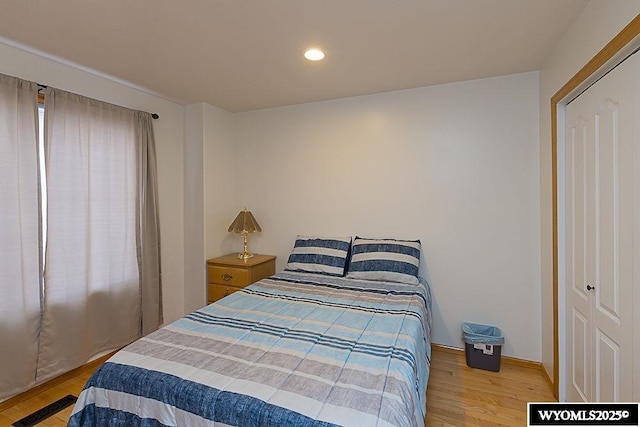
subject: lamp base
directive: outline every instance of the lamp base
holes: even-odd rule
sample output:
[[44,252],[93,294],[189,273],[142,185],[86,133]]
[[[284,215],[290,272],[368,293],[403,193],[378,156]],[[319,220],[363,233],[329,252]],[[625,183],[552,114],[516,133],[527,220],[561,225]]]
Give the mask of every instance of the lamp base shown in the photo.
[[238,256],[239,259],[246,260],[250,258],[254,257],[254,254],[246,252],[241,252],[243,253],[239,253]]
[[246,261],[248,259],[254,256],[253,254],[248,251],[247,244],[247,237],[248,233],[244,231],[243,235],[244,239],[243,251],[242,252],[238,254],[238,258]]

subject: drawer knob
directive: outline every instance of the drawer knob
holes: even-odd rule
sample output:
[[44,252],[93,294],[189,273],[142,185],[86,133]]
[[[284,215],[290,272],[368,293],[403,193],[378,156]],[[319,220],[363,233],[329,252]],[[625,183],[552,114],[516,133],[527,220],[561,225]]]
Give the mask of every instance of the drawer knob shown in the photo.
[[229,273],[224,273],[226,274],[222,275],[222,279],[225,281],[228,281],[232,279],[233,277],[234,276],[227,274]]

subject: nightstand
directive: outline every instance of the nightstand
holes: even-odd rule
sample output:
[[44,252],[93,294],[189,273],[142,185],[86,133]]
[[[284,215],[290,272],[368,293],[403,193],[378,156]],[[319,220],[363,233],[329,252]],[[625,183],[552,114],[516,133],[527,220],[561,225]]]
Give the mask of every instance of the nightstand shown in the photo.
[[236,253],[220,257],[207,260],[208,274],[207,297],[207,303],[210,304],[257,281],[275,274],[275,263],[276,257],[269,255],[256,255],[246,260],[239,259]]

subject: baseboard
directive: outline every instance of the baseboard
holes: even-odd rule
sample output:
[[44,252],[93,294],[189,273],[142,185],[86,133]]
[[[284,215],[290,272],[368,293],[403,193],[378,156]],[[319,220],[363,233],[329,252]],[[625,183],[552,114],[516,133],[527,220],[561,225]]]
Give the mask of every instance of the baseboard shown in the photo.
[[[548,374],[546,374],[543,364],[539,362],[507,356],[501,355],[501,363],[503,363],[527,368],[538,369],[543,371],[548,380]],[[445,352],[453,354],[464,354],[465,350],[464,349],[455,347],[438,344],[432,344],[432,348]]]
[[117,351],[113,351],[70,371],[56,377],[8,399],[4,401],[0,402],[0,412],[16,405],[56,386],[62,383],[87,370],[93,370],[105,362],[109,358]]
[[553,390],[554,396],[557,400],[559,398],[556,394],[556,389],[549,373],[544,365],[545,364],[541,364],[541,370],[543,375],[552,390]]

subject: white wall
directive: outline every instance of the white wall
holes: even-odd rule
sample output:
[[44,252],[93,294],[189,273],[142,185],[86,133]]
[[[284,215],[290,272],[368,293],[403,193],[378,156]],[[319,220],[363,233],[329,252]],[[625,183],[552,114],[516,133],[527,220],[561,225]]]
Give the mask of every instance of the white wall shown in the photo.
[[238,237],[227,232],[229,226],[240,210],[234,202],[236,191],[243,192],[242,188],[237,186],[237,177],[244,173],[242,166],[236,167],[237,150],[235,145],[236,137],[236,115],[209,105],[204,105],[204,155],[206,168],[204,172],[205,186],[205,259],[211,258],[239,250]]
[[82,70],[5,44],[0,43],[0,73],[7,74],[130,108],[140,110],[158,113],[161,119],[154,121],[158,166],[159,206],[162,253],[163,300],[165,323],[183,316],[184,285],[183,276],[183,160],[183,107],[177,104]]
[[236,149],[235,144],[235,114],[210,105],[201,103],[185,106],[185,180],[184,184],[185,222],[185,252],[184,256],[185,272],[185,314],[202,307],[206,304],[206,260],[215,257],[238,250],[236,243],[237,236],[231,235],[227,232],[228,227],[237,213],[234,201],[235,175],[242,173],[235,168]]
[[202,307],[205,301],[205,283],[206,277],[203,257],[204,253],[205,239],[204,230],[205,226],[204,187],[204,103],[185,106],[184,118],[185,126],[184,157],[184,284],[184,314],[188,313]]
[[568,30],[564,37],[545,61],[540,72],[540,185],[542,292],[542,340],[543,364],[553,379],[553,352],[552,249],[552,206],[551,163],[551,133],[550,98],[640,12],[640,0],[624,1],[592,0]]
[[244,204],[253,212],[264,231],[250,237],[250,250],[278,255],[277,268],[282,270],[297,234],[334,235],[358,235],[370,237],[420,238],[424,246],[420,272],[430,281],[435,298],[433,342],[462,347],[460,324],[466,320],[499,325],[507,336],[503,354],[540,361],[540,306],[538,72],[250,112],[238,114],[234,212],[222,225],[227,226]]

